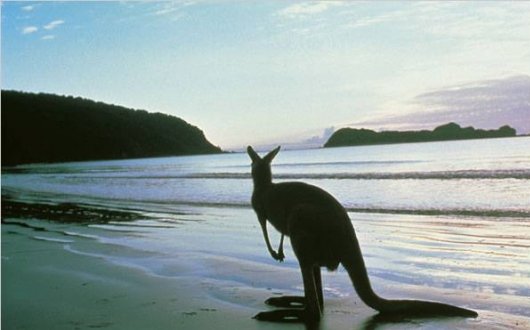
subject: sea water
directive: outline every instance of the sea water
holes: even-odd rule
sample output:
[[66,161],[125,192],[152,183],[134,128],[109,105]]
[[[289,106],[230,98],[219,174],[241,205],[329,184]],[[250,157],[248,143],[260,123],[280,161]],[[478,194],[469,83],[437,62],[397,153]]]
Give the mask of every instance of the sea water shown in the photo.
[[[365,212],[494,216],[530,216],[530,138],[512,138],[338,148],[289,151],[281,151],[273,163],[272,170],[275,181],[303,181],[320,186],[334,195],[348,210]],[[144,203],[171,205],[200,205],[248,207],[252,188],[249,157],[243,153],[214,155],[36,165],[21,166],[2,174],[2,192],[36,193],[60,199],[64,196],[85,202],[114,202],[131,204]]]
[[[460,302],[468,307],[530,318],[530,137],[301,150],[282,150],[271,164],[274,182],[303,181],[322,187],[336,197],[348,211],[358,235],[373,284],[378,290],[410,296],[410,288],[418,287],[419,298],[431,298],[424,292],[435,291],[454,296],[449,302]],[[236,270],[227,275],[207,261],[212,256],[253,263],[242,268],[251,269],[253,264],[278,265],[266,252],[258,224],[250,206],[252,187],[249,157],[243,152],[216,155],[29,165],[2,169],[2,196],[37,203],[69,203],[140,212],[146,219],[128,223],[112,223],[61,229],[61,235],[39,232],[39,239],[54,240],[72,252],[104,257],[114,262],[140,268],[162,276],[183,276],[190,274],[241,282],[246,285],[278,288],[285,291],[301,290],[300,278],[256,283]],[[345,272],[331,279],[325,275],[325,296],[339,297],[353,293]],[[297,264],[287,242],[285,268],[296,272]],[[94,250],[94,245],[82,243],[87,239],[96,239],[102,247]],[[116,245],[135,252],[117,253]],[[277,234],[270,230],[274,243],[278,240]],[[403,285],[409,290],[401,292]]]

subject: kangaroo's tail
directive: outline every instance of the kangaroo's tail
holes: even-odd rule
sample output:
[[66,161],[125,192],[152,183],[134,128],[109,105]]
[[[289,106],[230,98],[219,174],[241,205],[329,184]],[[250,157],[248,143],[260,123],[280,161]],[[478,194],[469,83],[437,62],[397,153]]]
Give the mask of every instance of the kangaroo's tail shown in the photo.
[[413,300],[391,300],[385,299],[377,295],[372,289],[359,244],[354,231],[353,232],[353,240],[350,240],[350,245],[342,250],[345,252],[342,256],[342,263],[349,275],[356,291],[364,303],[383,314],[394,314],[398,315],[422,317],[437,316],[448,316],[475,317],[479,315],[474,311],[451,305],[436,302]]

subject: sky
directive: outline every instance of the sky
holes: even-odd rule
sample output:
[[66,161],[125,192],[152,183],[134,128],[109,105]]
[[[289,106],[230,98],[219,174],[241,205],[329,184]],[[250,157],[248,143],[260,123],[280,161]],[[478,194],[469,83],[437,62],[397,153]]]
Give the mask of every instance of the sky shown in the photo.
[[2,1],[1,6],[1,89],[77,96],[138,109],[175,115],[202,129],[210,141],[226,150],[235,150],[250,144],[261,146],[281,144],[296,146],[321,143],[335,130],[345,126],[377,129],[430,129],[450,121],[490,129],[509,123],[521,133],[530,133],[530,2],[517,1],[507,2],[400,2],[382,1],[370,2],[224,1],[188,1],[167,2],[138,1],[32,2]]

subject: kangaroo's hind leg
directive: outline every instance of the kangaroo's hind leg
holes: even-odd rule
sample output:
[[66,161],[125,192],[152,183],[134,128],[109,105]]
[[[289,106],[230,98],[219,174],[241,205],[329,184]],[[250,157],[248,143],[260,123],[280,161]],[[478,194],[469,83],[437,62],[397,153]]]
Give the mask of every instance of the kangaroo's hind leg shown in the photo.
[[[305,308],[305,296],[282,296],[280,297],[272,297],[266,300],[265,303],[271,306],[277,307],[292,308]],[[318,299],[321,311],[325,310],[324,309],[323,293],[321,275],[321,270],[319,266],[314,266],[313,270],[317,292]]]
[[278,297],[273,297],[269,298],[264,302],[267,304],[271,306],[277,307],[296,308],[304,308],[305,304],[305,297],[303,296],[282,296]]
[[[315,250],[317,233],[311,230],[311,226],[307,226],[307,221],[299,221],[295,218],[291,223],[291,244],[298,260],[301,269],[304,287],[303,309],[284,309],[259,313],[254,317],[259,320],[278,322],[295,322],[314,323],[320,320],[322,311],[321,304],[321,283],[320,272],[316,257],[319,254]],[[289,302],[289,298],[284,299],[278,298],[273,301],[278,302],[284,300]],[[290,303],[289,307],[293,307]]]
[[319,265],[315,265],[313,268],[313,271],[317,293],[318,300],[320,307],[321,312],[323,312],[324,308],[323,292],[321,274],[321,270]]
[[305,304],[303,309],[296,308],[286,309],[282,309],[271,311],[261,312],[254,316],[255,319],[262,321],[267,321],[288,323],[293,322],[313,323],[319,321],[321,317],[321,311],[314,274],[314,267],[310,265],[304,265],[300,264],[301,268],[304,286],[304,291],[305,295],[304,300]]

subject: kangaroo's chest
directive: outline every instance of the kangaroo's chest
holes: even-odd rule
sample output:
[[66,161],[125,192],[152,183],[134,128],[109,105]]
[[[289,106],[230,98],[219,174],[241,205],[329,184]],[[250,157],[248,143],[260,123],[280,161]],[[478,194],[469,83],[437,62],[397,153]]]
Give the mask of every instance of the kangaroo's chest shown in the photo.
[[253,206],[259,216],[266,218],[277,230],[286,235],[290,236],[290,231],[296,223],[311,227],[318,231],[324,226],[339,222],[343,220],[343,209],[335,199],[320,188],[302,183],[284,183],[274,184],[266,189],[254,191],[252,199]]
[[273,227],[280,232],[285,235],[289,235],[288,231],[289,211],[287,205],[277,195],[271,194],[254,193],[252,199],[252,205],[258,216],[266,218]]

